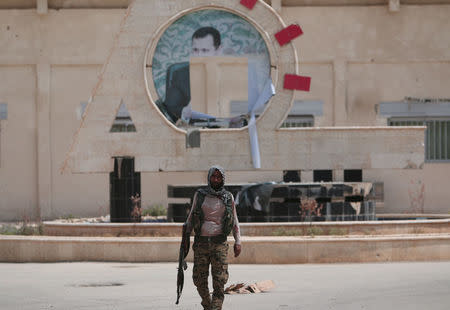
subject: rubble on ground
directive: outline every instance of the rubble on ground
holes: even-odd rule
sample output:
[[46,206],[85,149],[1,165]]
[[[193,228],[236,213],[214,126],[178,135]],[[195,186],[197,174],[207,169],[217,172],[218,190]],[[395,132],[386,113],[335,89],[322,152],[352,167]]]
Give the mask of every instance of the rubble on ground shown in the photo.
[[233,284],[227,287],[224,292],[226,294],[245,294],[256,293],[267,292],[274,288],[275,286],[274,282],[271,280],[266,280],[246,285],[245,283],[241,283]]

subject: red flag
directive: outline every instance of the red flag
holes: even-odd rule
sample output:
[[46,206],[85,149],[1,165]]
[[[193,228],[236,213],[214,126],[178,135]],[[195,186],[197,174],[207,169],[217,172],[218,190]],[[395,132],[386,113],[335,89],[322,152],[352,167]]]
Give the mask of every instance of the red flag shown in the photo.
[[299,25],[293,24],[275,34],[275,37],[281,46],[282,46],[288,43],[295,38],[303,34],[303,32]]
[[301,76],[296,75],[292,74],[286,74],[284,80],[284,88],[287,89],[295,90],[310,91],[311,77]]
[[253,9],[254,5],[256,4],[257,0],[241,0],[240,3],[245,6],[249,9]]

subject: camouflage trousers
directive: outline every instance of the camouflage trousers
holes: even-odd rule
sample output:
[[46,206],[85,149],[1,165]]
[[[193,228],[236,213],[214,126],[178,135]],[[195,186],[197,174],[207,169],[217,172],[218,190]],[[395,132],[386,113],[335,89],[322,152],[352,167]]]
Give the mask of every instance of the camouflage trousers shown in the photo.
[[[224,298],[224,286],[228,280],[228,266],[227,262],[228,244],[226,241],[221,243],[205,242],[194,242],[193,246],[194,256],[193,281],[202,300],[201,303],[204,309],[211,310],[221,310]],[[209,266],[211,264],[211,271],[213,282],[213,289],[212,300],[211,298],[208,286]]]

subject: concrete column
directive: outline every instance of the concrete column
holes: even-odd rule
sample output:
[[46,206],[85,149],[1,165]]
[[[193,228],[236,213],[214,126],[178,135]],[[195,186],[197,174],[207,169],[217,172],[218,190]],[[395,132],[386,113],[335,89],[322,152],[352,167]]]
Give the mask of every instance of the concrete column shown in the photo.
[[281,14],[281,9],[282,5],[281,0],[272,0],[271,3],[272,8],[279,14]]
[[336,182],[343,182],[344,180],[344,171],[339,169],[340,170],[333,170],[333,181]]
[[304,182],[313,182],[314,179],[313,170],[301,170],[301,181]]
[[41,15],[49,13],[48,12],[48,0],[37,0],[37,14]]
[[37,120],[37,159],[38,163],[37,168],[37,174],[38,178],[37,182],[38,190],[38,215],[41,218],[47,218],[53,214],[52,205],[52,178],[51,155],[51,141],[50,98],[50,64],[37,64],[37,96],[36,100]]
[[400,0],[389,0],[389,12],[399,12],[400,8]]
[[333,120],[333,126],[342,126],[346,125],[347,119],[347,98],[346,94],[347,74],[347,61],[344,59],[337,59],[333,61],[334,84],[334,89]]

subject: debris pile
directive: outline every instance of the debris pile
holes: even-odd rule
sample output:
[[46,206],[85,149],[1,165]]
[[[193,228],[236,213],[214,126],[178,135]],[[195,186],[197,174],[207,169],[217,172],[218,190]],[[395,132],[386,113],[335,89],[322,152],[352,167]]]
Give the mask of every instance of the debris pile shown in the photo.
[[266,281],[262,281],[247,285],[244,283],[233,284],[227,287],[224,292],[226,294],[245,294],[256,293],[267,292],[274,288],[275,286],[274,282],[271,280],[264,280]]

